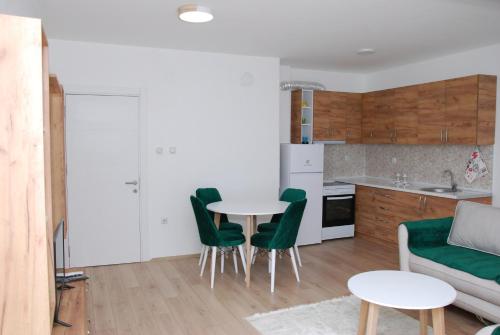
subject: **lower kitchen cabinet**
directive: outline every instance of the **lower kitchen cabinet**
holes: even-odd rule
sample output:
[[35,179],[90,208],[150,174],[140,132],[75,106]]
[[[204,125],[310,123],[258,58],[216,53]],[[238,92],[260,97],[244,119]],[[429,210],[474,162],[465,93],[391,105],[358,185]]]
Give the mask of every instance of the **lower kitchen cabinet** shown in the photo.
[[[356,186],[356,217],[355,228],[356,236],[360,236],[385,243],[387,242],[397,244],[398,240],[397,235],[397,229],[400,222],[453,216],[458,200],[433,196],[429,196],[413,193],[388,190],[380,188],[361,186]],[[467,199],[470,201],[487,204],[491,204],[491,197],[481,198]]]

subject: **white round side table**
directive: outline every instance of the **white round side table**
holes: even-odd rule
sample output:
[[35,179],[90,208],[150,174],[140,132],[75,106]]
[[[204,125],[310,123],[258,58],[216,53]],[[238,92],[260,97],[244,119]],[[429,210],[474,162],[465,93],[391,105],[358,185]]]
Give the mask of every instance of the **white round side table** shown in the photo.
[[361,273],[350,278],[348,282],[348,288],[354,295],[361,299],[360,321],[358,335],[372,335],[376,334],[379,306],[420,311],[420,335],[427,334],[428,313],[431,309],[434,335],[445,335],[444,307],[454,302],[456,295],[456,291],[452,286],[441,280],[422,274],[403,271],[381,270]]

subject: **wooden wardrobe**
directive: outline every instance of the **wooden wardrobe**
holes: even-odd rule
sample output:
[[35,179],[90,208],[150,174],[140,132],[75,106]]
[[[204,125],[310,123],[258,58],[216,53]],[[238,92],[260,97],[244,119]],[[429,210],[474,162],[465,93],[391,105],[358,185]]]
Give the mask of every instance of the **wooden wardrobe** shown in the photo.
[[0,15],[0,210],[0,296],[2,300],[0,307],[0,334],[51,334],[55,303],[53,245],[53,231],[57,224],[66,214],[64,146],[64,110],[62,90],[55,79],[49,79],[48,68],[48,45],[39,19]]

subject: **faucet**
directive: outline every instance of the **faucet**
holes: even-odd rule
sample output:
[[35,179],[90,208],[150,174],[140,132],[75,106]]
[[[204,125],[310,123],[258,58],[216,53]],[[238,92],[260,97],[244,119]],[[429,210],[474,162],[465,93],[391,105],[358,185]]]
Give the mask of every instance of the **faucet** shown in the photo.
[[443,177],[444,177],[449,174],[450,176],[451,188],[452,192],[457,192],[457,183],[455,181],[454,175],[452,171],[449,169],[448,169],[443,172]]

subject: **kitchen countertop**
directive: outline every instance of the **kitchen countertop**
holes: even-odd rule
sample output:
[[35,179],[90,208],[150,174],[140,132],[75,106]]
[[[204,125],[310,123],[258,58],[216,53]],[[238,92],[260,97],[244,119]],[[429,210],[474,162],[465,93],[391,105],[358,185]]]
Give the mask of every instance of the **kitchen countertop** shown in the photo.
[[493,196],[491,192],[464,188],[458,188],[462,191],[453,193],[441,193],[425,191],[420,190],[420,188],[429,187],[449,187],[449,185],[439,185],[422,183],[412,182],[405,186],[399,186],[395,185],[394,181],[389,179],[373,177],[346,177],[344,178],[336,178],[335,181],[344,182],[362,186],[372,187],[385,189],[426,195],[460,200],[476,198],[489,197]]

